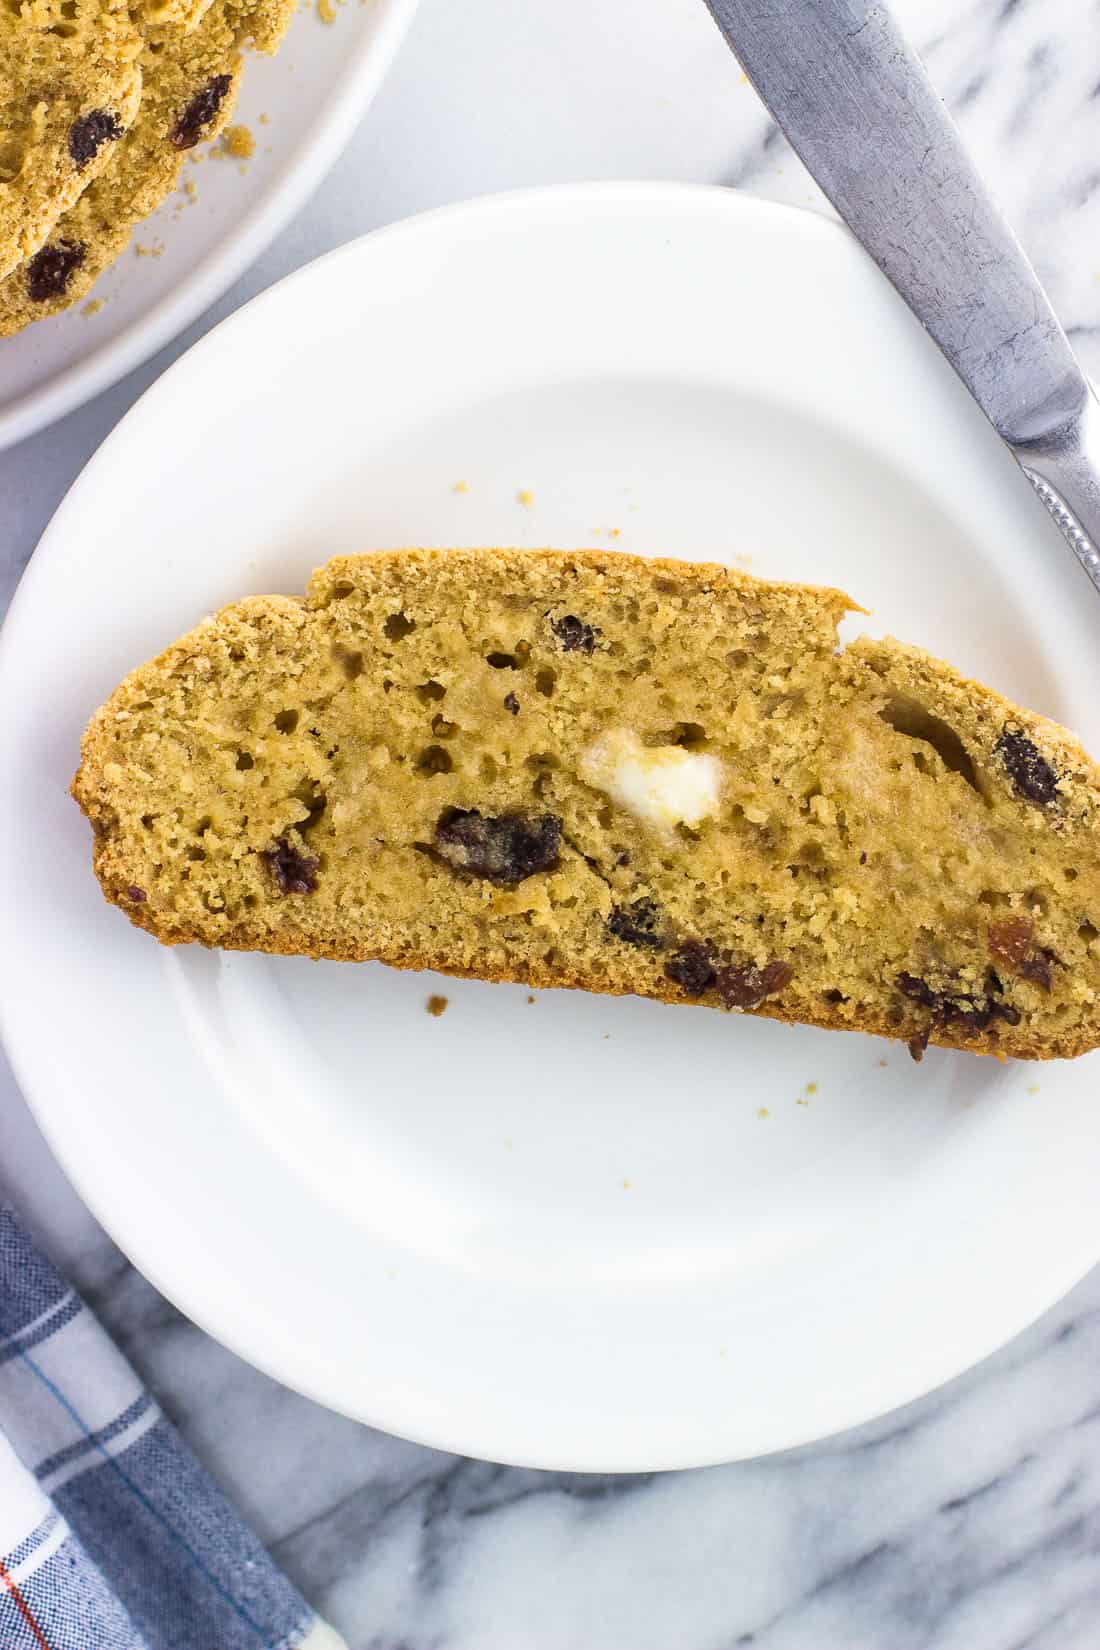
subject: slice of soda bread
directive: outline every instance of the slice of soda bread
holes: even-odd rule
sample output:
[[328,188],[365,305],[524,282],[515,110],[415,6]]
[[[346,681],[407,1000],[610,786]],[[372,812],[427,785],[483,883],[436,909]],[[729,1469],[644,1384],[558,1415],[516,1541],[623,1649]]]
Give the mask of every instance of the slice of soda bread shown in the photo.
[[144,86],[140,109],[129,131],[120,139],[108,165],[54,225],[43,245],[0,282],[0,338],[67,308],[87,294],[100,274],[125,250],[135,226],[153,211],[175,186],[188,151],[216,135],[228,121],[236,99],[242,68],[241,47],[250,40],[262,51],[273,52],[293,11],[294,0],[214,0],[192,32],[146,41],[140,60]]
[[142,39],[123,0],[14,0],[0,9],[0,277],[37,251],[56,222],[102,170],[137,114],[143,89],[139,63]]
[[906,1040],[918,1058],[927,1042],[1031,1059],[1075,1055],[1100,1043],[1100,774],[1071,735],[910,646],[864,639],[838,651],[837,622],[854,604],[837,590],[763,582],[719,567],[595,552],[407,550],[334,560],[313,576],[306,598],[257,597],[229,606],[127,678],[90,722],[72,792],[94,826],[94,865],[106,896],[161,941],[387,963],[481,977],[693,1002]]

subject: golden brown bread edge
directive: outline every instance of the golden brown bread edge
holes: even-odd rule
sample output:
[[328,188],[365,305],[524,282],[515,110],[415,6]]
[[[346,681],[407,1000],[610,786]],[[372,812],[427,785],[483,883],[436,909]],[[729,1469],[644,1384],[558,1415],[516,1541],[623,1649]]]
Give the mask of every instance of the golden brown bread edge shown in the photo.
[[[412,949],[326,946],[316,949],[281,943],[274,936],[263,948],[265,954],[351,962],[375,961],[397,969],[547,989],[564,989],[611,996],[640,995],[673,1006],[720,1006],[688,997],[661,975],[642,991],[616,986],[573,967],[530,960],[520,971],[490,966],[474,969],[450,964]],[[324,568],[384,559],[425,565],[443,556],[478,554],[517,555],[601,569],[612,559],[648,576],[742,581],[829,598],[838,613],[868,611],[837,587],[755,579],[722,565],[594,550],[455,551],[412,547],[330,559]],[[105,898],[124,912],[132,924],[166,946],[195,943],[209,949],[256,951],[243,928],[226,928],[214,947],[199,930],[180,925],[167,932],[159,927],[150,908],[133,902],[126,879],[110,874],[103,862],[105,842],[96,824],[94,799],[85,783],[95,741],[96,720],[109,707],[109,700],[87,726],[81,742],[81,763],[71,781],[70,794],[93,826],[93,867]],[[1054,1047],[1041,1038],[1014,1037],[1011,1049],[984,1031],[957,1032],[950,1021],[936,1025],[928,1045],[997,1059],[1016,1058],[1040,1061],[1077,1057],[1100,1046],[1100,1010],[1098,1006],[1072,1033],[1065,1033]],[[1024,728],[1041,729],[1048,747],[1058,745],[1068,762],[1080,769],[1084,759],[1091,783],[1100,794],[1100,766],[1091,762],[1076,739],[1057,723],[1023,707],[929,655],[920,655],[932,670],[947,670],[960,693],[978,696],[990,707],[1002,709]],[[845,1017],[823,1000],[794,1014],[767,999],[741,1012],[783,1023],[832,1031],[857,1032],[904,1044],[909,1034],[886,1016],[863,1011],[856,1019]],[[200,626],[184,635],[138,669],[165,667],[197,650]],[[309,598],[282,594],[250,599],[306,608]]]
[[[296,946],[271,944],[264,948],[264,955],[305,956],[317,961],[378,962],[399,970],[434,973],[490,983],[515,984],[535,989],[563,989],[619,997],[644,995],[647,999],[679,1007],[702,1007],[712,1012],[717,1005],[692,1000],[658,975],[653,988],[642,992],[619,988],[564,967],[549,967],[534,961],[520,973],[490,967],[476,970],[454,966],[407,951],[350,950],[342,952],[333,948],[311,951]],[[1073,1059],[1100,1046],[1100,1026],[1083,1027],[1077,1039],[1065,1038],[1056,1048],[1039,1041],[1019,1040],[1009,1052],[983,1031],[958,1036],[948,1024],[932,1033],[928,1046],[990,1056],[1002,1062],[1009,1058],[1034,1060]],[[827,1005],[795,1015],[766,1000],[752,1008],[726,1011],[764,1017],[789,1025],[803,1025],[825,1030],[878,1036],[904,1045],[907,1036],[886,1018],[864,1013],[858,1020],[844,1019]],[[106,898],[125,912],[133,925],[149,933],[165,946],[194,943],[212,949],[198,931],[177,930],[167,939],[126,897],[125,887],[120,883],[110,887],[100,878]],[[216,949],[253,951],[257,948],[241,939],[239,930],[228,929]]]

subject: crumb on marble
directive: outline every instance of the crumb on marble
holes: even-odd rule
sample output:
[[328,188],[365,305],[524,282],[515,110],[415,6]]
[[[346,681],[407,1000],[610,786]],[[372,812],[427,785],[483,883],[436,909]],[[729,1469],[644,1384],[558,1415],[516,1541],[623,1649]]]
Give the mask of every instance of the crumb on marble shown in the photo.
[[319,19],[323,24],[330,25],[336,21],[336,9],[331,0],[317,0],[316,11]]
[[104,308],[105,300],[100,298],[93,298],[84,304],[81,312],[84,316],[91,317],[99,313]]
[[764,1120],[770,1116],[770,1110],[767,1106],[762,1106],[757,1109],[757,1117]]
[[258,120],[259,124],[265,126],[269,124],[269,116],[265,111],[259,115]]
[[426,1010],[429,1015],[437,1018],[443,1015],[448,1006],[449,999],[445,996],[433,994],[427,999]]
[[1029,1085],[1027,1091],[1029,1095],[1034,1096],[1040,1092],[1038,1083],[1037,1084]]
[[818,1085],[816,1081],[810,1081],[805,1086],[805,1088],[807,1095],[814,1095],[818,1090]]
[[628,1178],[624,1178],[622,1182],[622,1189],[627,1190],[632,1189],[632,1181]]
[[527,998],[527,1004],[530,1005],[534,1004],[536,1002],[536,998],[534,994],[529,994]]
[[534,495],[532,489],[525,488],[518,491],[516,495],[517,500],[524,508],[531,508],[534,502]]
[[134,246],[135,256],[139,258],[158,258],[163,255],[165,248],[162,242],[147,244],[135,241]]
[[461,479],[453,484],[452,491],[456,494],[467,494],[469,491],[469,484],[465,479]]

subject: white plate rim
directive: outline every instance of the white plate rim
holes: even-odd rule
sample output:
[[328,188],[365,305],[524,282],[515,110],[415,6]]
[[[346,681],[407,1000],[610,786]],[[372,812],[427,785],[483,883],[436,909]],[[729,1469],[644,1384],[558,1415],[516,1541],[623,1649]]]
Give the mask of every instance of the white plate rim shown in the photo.
[[193,267],[170,293],[110,341],[0,413],[0,452],[69,414],[144,363],[188,327],[221,296],[291,221],[333,166],[376,95],[409,28],[419,0],[373,0],[386,10],[375,32],[360,36],[346,63],[336,91],[317,122],[311,142],[302,147],[293,161],[241,216],[229,240]]
[[[237,1333],[230,1310],[214,1311],[158,1262],[141,1254],[140,1234],[128,1234],[125,1217],[107,1205],[96,1187],[84,1183],[79,1160],[35,1085],[33,1053],[11,1011],[8,994],[0,989],[0,1037],[27,1102],[51,1149],[91,1210],[157,1288],[232,1351],[277,1380],[364,1423],[427,1446],[540,1469],[616,1473],[686,1469],[798,1447],[891,1413],[959,1376],[1027,1328],[1095,1266],[1100,1255],[1100,1232],[1096,1249],[1064,1256],[1046,1269],[1043,1279],[979,1346],[943,1359],[933,1379],[895,1379],[880,1403],[871,1410],[859,1399],[849,1408],[834,1402],[826,1428],[817,1423],[769,1441],[762,1452],[675,1451],[665,1458],[652,1451],[643,1459],[587,1453],[582,1461],[494,1447],[492,1419],[483,1417],[481,1429],[464,1423],[461,1438],[453,1429],[359,1404],[352,1408],[327,1383],[291,1375],[275,1354],[256,1349]],[[587,203],[599,195],[679,205],[690,198],[765,220],[813,222],[822,235],[854,245],[847,231],[817,214],[714,186],[661,183],[609,183],[601,182],[510,191],[445,206],[376,230],[331,251],[259,294],[200,340],[145,393],[150,394],[198,353],[215,347],[218,333],[289,285],[309,279],[318,267],[353,254],[367,242],[432,233],[440,225],[476,212],[525,213],[546,201]],[[4,688],[15,647],[13,639],[38,582],[63,546],[56,525],[80,506],[81,488],[97,459],[94,455],[57,509],[15,595],[0,637],[0,693]],[[102,445],[100,454],[119,439],[129,421],[140,416],[141,397]],[[0,909],[0,935],[8,920]]]

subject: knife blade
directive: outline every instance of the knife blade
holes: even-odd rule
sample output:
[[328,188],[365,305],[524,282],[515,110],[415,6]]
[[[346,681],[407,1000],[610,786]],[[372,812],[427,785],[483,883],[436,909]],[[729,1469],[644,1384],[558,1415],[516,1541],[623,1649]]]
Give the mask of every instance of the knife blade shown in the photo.
[[1011,450],[1096,588],[1100,592],[1100,408],[1024,250],[985,188],[949,114],[886,5],[874,0],[705,0],[712,15],[755,88],[818,184],[917,316]]

